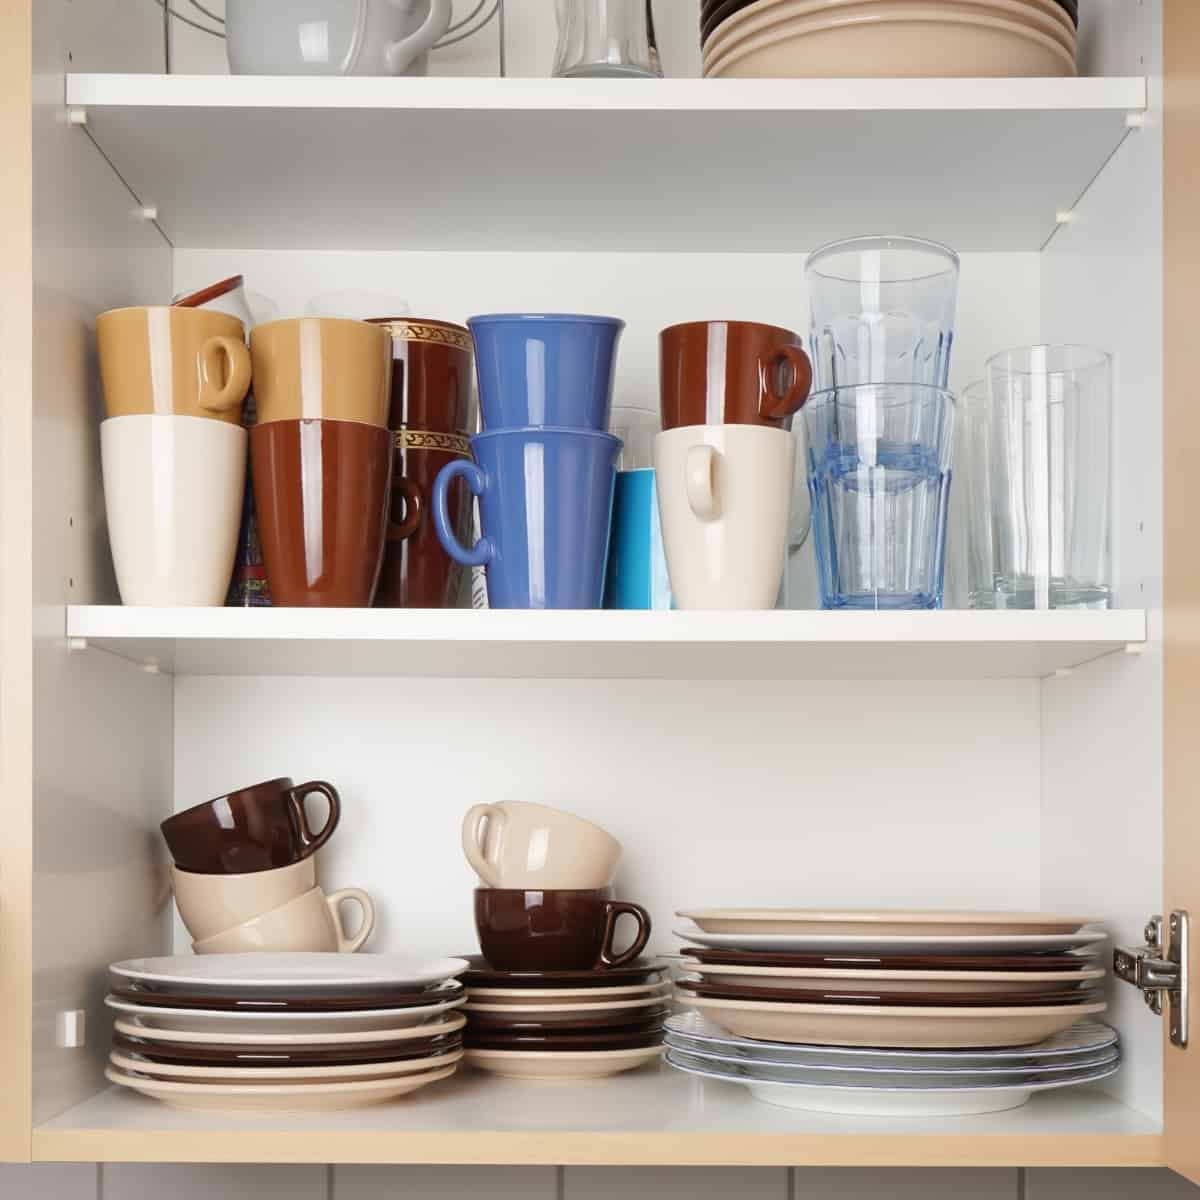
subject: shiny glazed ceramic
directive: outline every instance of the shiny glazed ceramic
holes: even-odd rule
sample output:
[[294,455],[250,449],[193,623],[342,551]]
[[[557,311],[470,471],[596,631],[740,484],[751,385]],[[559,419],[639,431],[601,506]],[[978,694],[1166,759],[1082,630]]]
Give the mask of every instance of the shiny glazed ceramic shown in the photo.
[[[300,952],[353,953],[365,943],[374,926],[375,910],[369,895],[358,888],[344,888],[326,896],[320,887],[315,887],[277,908],[211,937],[193,942],[193,951],[198,954],[265,952]],[[348,934],[343,923],[341,904],[346,901],[354,902],[360,909],[361,919],[355,934]]]
[[392,436],[386,428],[358,422],[326,420],[296,420],[256,426],[250,433],[253,483],[263,556],[275,606],[370,607],[383,555],[392,466]]
[[287,903],[315,887],[317,883],[316,858],[311,856],[287,866],[241,874],[217,874],[194,872],[172,867],[172,887],[180,917],[194,940],[203,940]]

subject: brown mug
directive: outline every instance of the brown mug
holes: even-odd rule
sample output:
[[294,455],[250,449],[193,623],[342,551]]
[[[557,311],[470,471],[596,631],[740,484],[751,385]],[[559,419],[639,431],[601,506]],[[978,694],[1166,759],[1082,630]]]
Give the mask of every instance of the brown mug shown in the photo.
[[746,321],[708,321],[675,325],[660,332],[660,381],[663,431],[685,426],[724,424],[749,424],[783,429],[808,398],[812,382],[812,368],[800,335],[782,328]]
[[[635,959],[644,948],[651,933],[651,918],[645,909],[638,904],[611,900],[611,889],[559,889],[537,890],[482,888],[475,890],[475,922],[483,956],[495,970],[514,971],[602,970],[623,965]],[[628,913],[639,925],[632,945],[619,954],[613,949],[618,918]]]
[[370,607],[376,585],[383,553],[392,463],[392,436],[386,428],[358,422],[327,420],[295,420],[259,424],[250,430],[251,464],[255,503],[263,560],[274,606],[308,607]]
[[[340,818],[340,798],[335,788],[327,782],[313,781],[296,786],[290,778],[283,777],[244,788],[185,810],[163,821],[160,827],[178,869],[201,874],[246,874],[289,866],[313,855],[332,835]],[[325,796],[329,809],[327,820],[319,831],[312,831],[305,809],[305,798],[313,793]]]
[[[434,480],[442,468],[457,458],[470,457],[469,436],[476,424],[473,384],[473,341],[467,327],[425,318],[374,318],[370,323],[382,326],[391,337],[392,355],[390,403],[387,423],[393,434],[392,500],[383,565],[375,600],[376,607],[456,608],[463,581],[463,569],[446,554],[436,533],[429,508]],[[462,480],[451,484],[450,511],[461,541],[471,542],[473,497]]]
[[382,427],[386,425],[392,344],[384,331],[365,322],[336,318],[307,317],[275,321],[255,327],[250,336],[257,423],[261,425],[283,420],[324,419],[362,422]]
[[251,380],[251,364],[241,320],[231,315],[209,310],[168,306],[124,308],[103,313],[97,318],[96,333],[106,417],[164,415],[206,418],[240,425],[243,405]]

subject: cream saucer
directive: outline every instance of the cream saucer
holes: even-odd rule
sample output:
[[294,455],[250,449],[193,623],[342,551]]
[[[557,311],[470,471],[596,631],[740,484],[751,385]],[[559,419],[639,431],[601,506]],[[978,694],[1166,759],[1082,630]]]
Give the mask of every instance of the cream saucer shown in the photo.
[[634,1049],[613,1051],[505,1051],[470,1049],[466,1051],[466,1063],[504,1077],[533,1080],[562,1081],[596,1079],[635,1069],[660,1057],[664,1049],[662,1044]]
[[203,1045],[285,1046],[290,1047],[395,1042],[432,1037],[462,1029],[467,1019],[458,1013],[439,1021],[400,1029],[356,1030],[352,1032],[305,1033],[275,1033],[271,1034],[157,1029],[119,1018],[113,1025],[117,1032],[150,1041]]
[[110,1053],[109,1063],[123,1073],[130,1073],[168,1080],[225,1083],[263,1082],[314,1083],[329,1081],[349,1081],[390,1078],[438,1070],[462,1060],[463,1051],[458,1049],[448,1053],[416,1059],[354,1065],[315,1067],[277,1067],[223,1066],[212,1067],[166,1064],[133,1057],[115,1050]]
[[510,1005],[538,1005],[543,1003],[594,1002],[656,997],[671,994],[671,984],[669,980],[659,983],[612,987],[574,988],[512,988],[468,987],[467,1000],[472,1004],[477,1002]]

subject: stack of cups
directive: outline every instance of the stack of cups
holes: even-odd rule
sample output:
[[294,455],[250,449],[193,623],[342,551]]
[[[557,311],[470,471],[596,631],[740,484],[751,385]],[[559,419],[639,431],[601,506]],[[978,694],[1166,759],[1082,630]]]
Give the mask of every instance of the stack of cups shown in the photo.
[[783,573],[791,504],[795,452],[789,423],[808,397],[813,371],[799,335],[783,328],[742,321],[704,321],[669,327],[660,334],[662,431],[654,441],[654,461],[664,544],[675,606],[682,609],[774,609]]
[[[368,894],[353,887],[327,895],[318,885],[315,854],[332,836],[340,817],[340,799],[334,786],[319,780],[296,786],[290,778],[280,778],[235,791],[174,815],[160,827],[174,861],[172,877],[177,906],[198,954],[256,952],[355,952],[367,941],[374,924],[374,908]],[[308,795],[322,795],[328,803],[328,815],[321,829],[313,832],[304,806]],[[356,903],[362,915],[356,932],[349,934],[342,923],[341,906],[346,900]]]
[[231,315],[194,308],[162,306],[119,309],[102,314],[97,320],[97,338],[106,417],[101,426],[101,450],[107,519],[114,566],[122,601],[127,605],[202,606],[222,604],[230,581],[237,543],[246,471],[246,432],[241,423],[241,408],[250,384],[251,368],[242,321]]
[[822,608],[830,609],[929,609],[942,607],[955,402],[947,390],[957,294],[958,258],[948,247],[916,239],[870,236],[832,244],[810,254],[806,266],[811,312],[811,349],[818,388],[804,410],[808,478]]
[[[489,607],[514,609],[595,609],[602,605],[619,439],[608,433],[617,344],[624,322],[608,317],[526,313],[475,317],[468,322],[474,340],[483,431],[470,440],[474,463],[463,458],[442,467],[433,489],[433,516],[439,539],[447,554],[461,565],[485,567]],[[457,526],[459,511],[450,498],[451,484],[461,478],[479,501],[481,537],[470,549],[462,544]]]
[[272,322],[255,328],[250,338],[258,421],[250,433],[253,486],[263,556],[273,604],[281,606],[370,607],[375,593],[384,550],[392,470],[392,437],[387,425],[393,342],[384,328],[356,320],[308,317]]

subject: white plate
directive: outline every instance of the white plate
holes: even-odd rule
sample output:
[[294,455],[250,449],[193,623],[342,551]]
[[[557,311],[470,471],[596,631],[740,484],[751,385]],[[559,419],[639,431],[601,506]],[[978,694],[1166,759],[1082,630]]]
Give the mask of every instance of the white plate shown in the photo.
[[691,920],[704,932],[715,933],[914,935],[918,936],[957,934],[995,935],[1027,933],[1069,933],[1098,922],[1098,918],[1050,913],[934,910],[850,910],[715,908],[677,911],[676,916]]
[[173,991],[202,995],[214,991],[270,990],[274,993],[304,991],[316,996],[367,988],[419,988],[461,975],[470,965],[462,958],[425,959],[393,954],[281,953],[186,955],[131,959],[111,965],[110,973],[136,984],[159,986],[169,985]]
[[467,1000],[508,1005],[536,1005],[545,1001],[560,1002],[579,1001],[583,1002],[667,995],[671,994],[672,986],[669,980],[661,983],[644,984],[614,987],[570,988],[512,988],[468,987]]
[[236,1033],[224,1031],[152,1028],[123,1018],[116,1020],[114,1027],[117,1032],[151,1041],[193,1045],[330,1046],[410,1040],[441,1035],[462,1029],[466,1023],[465,1017],[457,1013],[428,1024],[397,1029],[370,1029],[347,1032],[286,1033]]
[[305,1082],[347,1081],[387,1078],[438,1070],[458,1062],[463,1056],[463,1049],[457,1049],[450,1052],[416,1059],[354,1065],[301,1067],[197,1066],[158,1063],[130,1056],[114,1049],[110,1055],[110,1064],[125,1073],[135,1073],[155,1078],[234,1083],[254,1081]]
[[475,1067],[510,1078],[565,1081],[601,1078],[637,1068],[660,1057],[663,1051],[662,1044],[641,1048],[610,1051],[505,1051],[474,1049],[466,1050],[466,1061]]
[[1033,953],[1045,951],[1074,949],[1104,941],[1107,935],[1102,931],[1086,930],[1070,934],[918,935],[849,934],[728,934],[708,933],[695,927],[674,930],[676,935],[688,942],[712,948],[794,953],[856,953],[874,956],[884,952],[894,954],[966,954]]
[[453,1065],[430,1073],[376,1080],[306,1084],[223,1084],[157,1080],[127,1074],[111,1066],[106,1068],[105,1075],[112,1083],[129,1088],[177,1108],[207,1110],[237,1110],[267,1112],[328,1111],[358,1107],[390,1100],[452,1075],[457,1068]]
[[162,1008],[128,1002],[109,995],[104,1004],[117,1011],[135,1017],[146,1027],[165,1030],[198,1031],[209,1029],[248,1034],[267,1033],[293,1034],[398,1029],[420,1025],[446,1012],[465,1005],[466,997],[433,1005],[408,1008],[319,1012],[273,1012]]
[[971,1115],[1015,1108],[1025,1103],[1035,1091],[1099,1081],[1115,1073],[1119,1065],[1099,1068],[1095,1074],[1068,1084],[1050,1083],[1014,1088],[1008,1087],[932,1090],[879,1089],[868,1087],[833,1087],[803,1084],[761,1083],[682,1065],[667,1051],[666,1060],[673,1068],[698,1077],[747,1086],[756,1099],[780,1107],[839,1114],[873,1116],[922,1116],[937,1117]]

